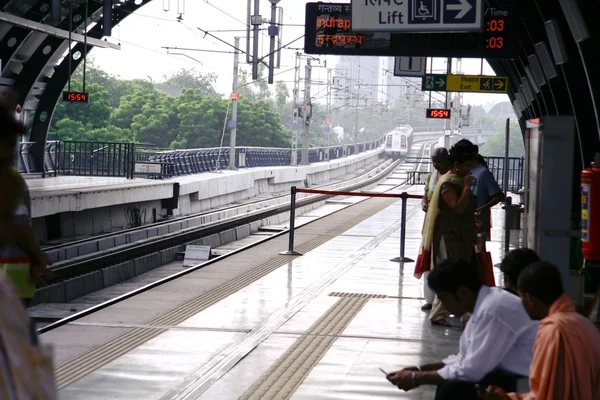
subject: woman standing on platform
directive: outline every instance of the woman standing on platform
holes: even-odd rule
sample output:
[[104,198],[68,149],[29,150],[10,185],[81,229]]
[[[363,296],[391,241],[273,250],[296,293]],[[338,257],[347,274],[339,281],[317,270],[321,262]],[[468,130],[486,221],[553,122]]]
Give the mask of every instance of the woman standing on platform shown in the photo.
[[[446,259],[461,259],[469,262],[476,263],[475,248],[477,237],[475,219],[476,199],[470,190],[474,180],[469,174],[471,168],[475,165],[478,154],[478,147],[467,140],[461,140],[450,149],[449,156],[451,167],[450,171],[441,177],[435,187],[426,217],[423,234],[423,253],[431,256],[431,265],[435,265]],[[429,319],[433,325],[444,326],[450,326],[446,318],[451,315],[436,296]],[[467,318],[461,318],[464,324]]]
[[[435,149],[431,157],[432,165],[434,169],[429,176],[425,187],[425,191],[422,203],[422,208],[424,212],[427,212],[429,204],[433,195],[435,187],[440,177],[448,172],[451,167],[449,159],[448,150],[443,147]],[[430,272],[424,272],[422,276],[424,288],[424,296],[427,303],[421,307],[421,310],[431,310],[435,295],[433,291],[431,291],[427,283],[427,277]]]

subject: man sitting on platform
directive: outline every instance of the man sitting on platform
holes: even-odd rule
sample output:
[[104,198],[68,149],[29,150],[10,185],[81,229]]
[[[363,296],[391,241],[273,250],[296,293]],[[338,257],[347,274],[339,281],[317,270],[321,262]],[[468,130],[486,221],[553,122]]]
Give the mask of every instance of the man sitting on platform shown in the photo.
[[595,400],[600,398],[600,332],[588,319],[577,313],[571,300],[564,292],[560,273],[554,265],[546,262],[537,262],[527,267],[520,275],[518,281],[518,288],[524,307],[532,318],[541,320],[535,344],[533,361],[530,368],[530,392],[522,395],[515,393],[506,394],[504,390],[491,386],[483,398],[490,400],[498,399],[547,400]]
[[422,385],[438,385],[435,400],[474,400],[479,398],[474,384],[495,385],[509,391],[515,391],[519,379],[528,376],[529,367],[533,356],[532,351],[538,327],[538,323],[531,320],[518,297],[500,288],[483,286],[476,267],[464,261],[448,260],[438,265],[429,275],[428,282],[430,287],[453,315],[462,315],[468,312],[473,314],[460,339],[459,354],[450,356],[439,363],[417,367],[409,367],[389,375],[388,379],[399,388],[408,391]]
[[528,248],[518,248],[507,253],[501,263],[500,268],[504,275],[505,289],[518,296],[517,289],[517,284],[519,275],[525,268],[534,263],[540,261],[540,259],[536,252]]

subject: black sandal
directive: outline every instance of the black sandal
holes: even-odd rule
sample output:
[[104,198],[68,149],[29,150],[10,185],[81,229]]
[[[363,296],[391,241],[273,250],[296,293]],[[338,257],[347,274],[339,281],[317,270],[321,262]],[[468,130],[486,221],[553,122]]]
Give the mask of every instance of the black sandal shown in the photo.
[[444,318],[439,319],[434,321],[431,321],[431,324],[435,326],[451,327],[452,325]]

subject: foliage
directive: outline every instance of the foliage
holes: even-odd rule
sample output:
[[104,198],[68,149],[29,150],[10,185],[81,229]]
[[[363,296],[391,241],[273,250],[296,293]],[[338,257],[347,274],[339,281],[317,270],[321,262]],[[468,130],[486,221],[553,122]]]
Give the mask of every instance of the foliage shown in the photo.
[[[220,145],[225,124],[231,117],[230,100],[218,94],[214,86],[217,78],[215,74],[204,74],[191,70],[183,69],[169,76],[165,76],[160,83],[149,80],[122,80],[94,67],[93,62],[88,62],[86,73],[86,89],[90,98],[89,104],[59,102],[54,113],[49,138],[63,140],[153,143],[160,148],[195,148],[216,147]],[[289,140],[281,124],[277,110],[287,110],[289,93],[285,84],[277,86],[276,102],[271,102],[269,86],[264,80],[255,83],[247,81],[243,87],[247,96],[243,95],[238,107],[237,144],[241,146],[288,147]],[[83,91],[83,72],[79,68],[72,77],[71,90]],[[230,129],[225,129],[224,144],[228,144]],[[242,76],[242,84],[247,77]],[[265,72],[261,67],[261,75]]]
[[[499,129],[495,135],[489,138],[481,149],[481,154],[485,156],[505,156],[505,141],[506,137],[504,129]],[[509,153],[509,157],[525,157],[524,141],[519,124],[510,124]]]

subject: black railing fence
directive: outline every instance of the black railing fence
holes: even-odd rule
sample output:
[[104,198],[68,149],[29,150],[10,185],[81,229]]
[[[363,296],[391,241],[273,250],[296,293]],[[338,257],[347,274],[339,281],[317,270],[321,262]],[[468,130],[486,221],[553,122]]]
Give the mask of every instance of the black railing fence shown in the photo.
[[[508,159],[508,191],[516,193],[524,186],[524,168],[525,162],[524,158],[512,157]],[[490,157],[484,157],[490,171],[502,189],[504,187],[504,157]],[[427,177],[431,172],[417,171],[411,171],[408,176],[408,184],[413,185],[426,185]],[[406,161],[412,163],[421,163],[421,165],[426,165],[430,164],[428,159],[424,160],[412,159]]]
[[[230,147],[177,150],[158,150],[146,145],[137,145],[133,143],[85,142],[67,141],[46,142],[45,157],[45,173],[66,175],[123,177],[132,178],[136,176],[159,179],[218,170],[227,168],[230,160]],[[283,148],[236,147],[235,164],[237,168],[284,166],[291,165],[292,149]],[[313,148],[309,149],[309,163],[336,159],[371,150],[381,146],[383,142],[382,138],[378,140],[352,145]],[[18,162],[19,170],[24,173],[39,172],[34,169],[33,157],[30,150],[34,143],[24,142],[20,144]],[[302,163],[302,152],[299,148],[296,155],[298,164]]]

